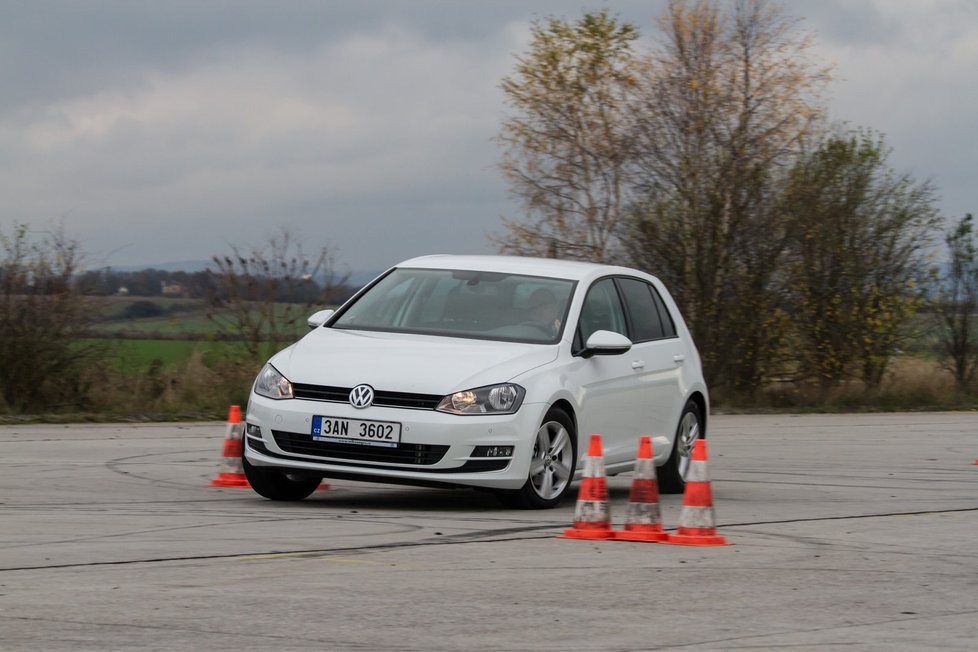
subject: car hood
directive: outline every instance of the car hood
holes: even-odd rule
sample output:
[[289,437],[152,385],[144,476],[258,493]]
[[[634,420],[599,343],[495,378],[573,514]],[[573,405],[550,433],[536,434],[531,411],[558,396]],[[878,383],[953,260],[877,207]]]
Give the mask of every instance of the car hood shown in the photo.
[[508,381],[518,375],[557,359],[558,346],[404,334],[317,328],[295,344],[272,358],[271,363],[292,382],[343,387],[366,383],[378,390],[447,395],[452,392]]

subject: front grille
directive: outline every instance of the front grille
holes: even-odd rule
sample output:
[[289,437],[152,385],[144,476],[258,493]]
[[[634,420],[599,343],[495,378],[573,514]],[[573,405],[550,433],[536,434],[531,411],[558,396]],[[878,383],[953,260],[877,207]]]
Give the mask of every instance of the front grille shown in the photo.
[[[421,445],[400,444],[399,449],[385,449],[385,453],[399,455],[397,460],[387,459],[381,460],[410,464],[418,464],[410,461],[404,462],[406,456],[417,460],[418,456],[432,460],[420,464],[434,464],[444,456],[448,446]],[[462,466],[448,469],[418,469],[427,473],[440,473],[445,474],[500,471],[504,469],[510,464],[510,459],[479,459],[466,461]],[[325,442],[313,442],[310,436],[306,436],[278,431],[273,431],[276,440],[284,450],[289,450],[282,445],[297,438],[304,440],[302,448],[306,445],[322,448],[330,445]],[[254,437],[247,437],[246,441],[249,448],[264,455],[285,460],[296,458],[269,451],[262,440]],[[326,452],[312,454],[344,459],[350,457],[357,460],[366,460],[370,458],[362,453],[378,453],[382,451],[355,451],[348,447],[338,453]],[[376,464],[359,462],[330,460],[330,464],[379,469],[392,468]],[[363,479],[358,476],[352,479]]]
[[341,444],[312,440],[312,435],[273,430],[272,433],[279,448],[289,453],[360,461],[368,463],[373,462],[418,465],[432,465],[438,463],[449,449],[449,445],[408,444],[402,442],[395,448],[353,444]]
[[[382,407],[434,410],[443,396],[415,393],[375,390],[373,406]],[[293,383],[293,394],[295,398],[342,403],[349,403],[349,395],[352,388],[297,383]]]

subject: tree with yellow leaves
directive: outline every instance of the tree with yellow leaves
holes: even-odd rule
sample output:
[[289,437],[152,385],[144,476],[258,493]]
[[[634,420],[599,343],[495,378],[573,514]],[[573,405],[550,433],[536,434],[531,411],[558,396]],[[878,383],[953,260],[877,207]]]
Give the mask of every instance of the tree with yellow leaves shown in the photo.
[[501,169],[514,195],[522,202],[526,214],[523,220],[504,220],[506,233],[493,239],[502,252],[609,263],[617,254],[617,231],[627,197],[626,167],[632,152],[629,135],[628,98],[635,85],[633,42],[639,35],[633,26],[617,21],[602,10],[572,22],[556,18],[534,24],[529,53],[518,58],[515,72],[501,82],[512,113],[504,122],[498,139],[505,149]]
[[891,356],[895,352],[908,317],[916,311],[923,299],[921,278],[937,221],[932,185],[892,171],[887,162],[889,152],[882,137],[867,130],[832,133],[798,159],[791,173],[785,199],[790,236],[784,271],[795,328],[797,368],[825,390],[848,378],[862,379],[870,389],[878,387]]
[[662,278],[676,297],[697,342],[710,386],[749,396],[771,378],[813,381],[828,389],[846,378],[861,378],[870,387],[878,386],[907,319],[922,299],[916,277],[935,222],[932,187],[890,170],[883,141],[869,133],[828,130],[823,95],[831,71],[812,56],[812,39],[781,4],[767,0],[672,0],[658,22],[660,41],[650,52],[636,52],[637,29],[598,12],[571,23],[557,18],[535,25],[530,49],[502,85],[513,114],[505,121],[499,139],[505,147],[502,170],[527,212],[523,220],[505,220],[507,233],[495,241],[504,252],[607,262],[625,261]]

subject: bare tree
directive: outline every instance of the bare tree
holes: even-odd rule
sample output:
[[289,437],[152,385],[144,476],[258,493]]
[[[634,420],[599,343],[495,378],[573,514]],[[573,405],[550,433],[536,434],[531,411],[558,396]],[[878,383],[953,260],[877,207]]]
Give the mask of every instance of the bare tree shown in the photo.
[[978,365],[978,344],[975,340],[974,314],[978,306],[978,258],[973,217],[970,213],[956,223],[953,229],[945,235],[945,240],[950,256],[950,263],[946,273],[939,277],[934,299],[944,364],[953,374],[959,391],[966,391],[973,383]]
[[501,168],[513,195],[522,202],[527,214],[523,220],[504,220],[507,234],[492,240],[505,253],[608,262],[618,257],[617,230],[627,198],[626,166],[631,154],[627,99],[635,85],[632,43],[639,35],[632,25],[618,22],[603,11],[586,14],[574,24],[555,17],[533,26],[530,52],[518,58],[514,74],[504,79],[501,85],[513,114],[504,122],[498,139],[505,149]]
[[796,20],[785,15],[781,6],[764,0],[741,0],[726,12],[718,2],[703,0],[695,2],[673,1],[659,23],[665,40],[644,62],[634,109],[635,184],[639,187],[625,237],[632,263],[662,276],[675,291],[704,356],[705,371],[715,386],[728,385],[748,394],[769,374],[781,349],[786,317],[781,306],[778,271],[787,236],[785,219],[777,198],[788,168],[799,152],[800,143],[819,128],[824,109],[820,93],[830,75],[807,56],[812,43]]
[[284,345],[298,339],[305,329],[305,320],[315,307],[327,305],[344,291],[348,275],[337,273],[335,255],[328,246],[323,246],[309,256],[304,252],[301,240],[284,229],[261,246],[245,248],[232,246],[231,254],[213,257],[216,290],[211,297],[210,319],[219,326],[224,336],[242,342],[250,363],[262,361]]

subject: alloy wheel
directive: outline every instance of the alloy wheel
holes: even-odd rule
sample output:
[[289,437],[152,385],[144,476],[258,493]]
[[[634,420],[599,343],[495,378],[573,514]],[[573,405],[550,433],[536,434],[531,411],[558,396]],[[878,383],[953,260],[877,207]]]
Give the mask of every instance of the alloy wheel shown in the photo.
[[686,412],[683,417],[677,434],[678,438],[676,445],[678,456],[678,469],[681,477],[685,479],[689,468],[693,447],[696,440],[699,436],[699,421],[696,414],[692,412]]
[[552,500],[560,495],[573,477],[573,448],[567,429],[558,421],[547,421],[537,431],[529,475],[531,483],[537,495],[546,500]]

